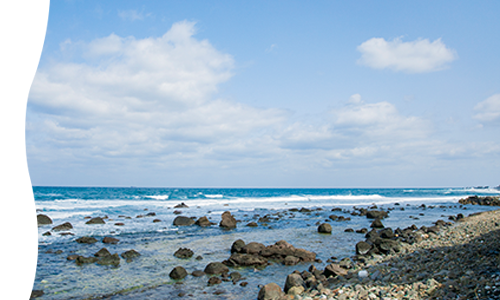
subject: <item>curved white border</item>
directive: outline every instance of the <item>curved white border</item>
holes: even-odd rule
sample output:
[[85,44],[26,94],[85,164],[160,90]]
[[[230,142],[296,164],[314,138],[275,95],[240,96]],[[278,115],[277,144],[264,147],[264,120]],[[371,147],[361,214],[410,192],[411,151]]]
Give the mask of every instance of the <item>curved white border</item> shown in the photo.
[[16,1],[0,1],[0,35],[2,42],[0,49],[0,126],[1,130],[0,165],[0,178],[1,212],[0,223],[2,242],[0,249],[2,280],[0,292],[0,299],[29,299],[35,278],[37,257],[37,230],[35,206],[27,164],[25,140],[25,122],[27,101],[29,92],[39,61],[47,27],[50,0],[16,0]]

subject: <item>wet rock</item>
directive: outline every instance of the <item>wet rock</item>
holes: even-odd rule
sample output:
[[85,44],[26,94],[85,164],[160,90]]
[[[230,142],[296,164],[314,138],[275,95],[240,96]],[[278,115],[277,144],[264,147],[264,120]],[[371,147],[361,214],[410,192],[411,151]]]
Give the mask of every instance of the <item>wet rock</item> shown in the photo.
[[48,231],[44,233],[43,232],[42,236],[51,236],[52,235],[50,231]]
[[39,214],[38,216],[37,214],[37,223],[39,227],[45,225],[49,225],[53,223],[50,217],[47,216],[43,214]]
[[255,222],[250,222],[245,226],[250,227],[258,227],[258,224]]
[[356,233],[365,234],[369,231],[368,230],[367,228],[362,228],[357,230],[356,229]]
[[379,218],[378,218],[374,220],[370,226],[372,228],[378,228],[376,229],[384,228],[384,226]]
[[102,265],[112,265],[116,266],[120,264],[120,258],[118,254],[113,254],[111,255],[105,256],[100,258],[97,262],[97,264]]
[[79,255],[74,254],[72,255],[67,256],[67,260],[71,260],[70,261],[72,260],[76,260],[77,259]]
[[187,206],[183,201],[182,203],[175,205],[174,208],[189,208],[188,204]]
[[337,264],[332,263],[325,267],[323,274],[328,278],[330,276],[345,276],[349,273],[343,268],[342,268]]
[[92,244],[97,242],[97,239],[93,237],[89,237],[86,236],[82,237],[81,237],[75,240],[76,242],[86,244]]
[[218,277],[211,277],[208,281],[208,285],[210,286],[222,283],[222,280]]
[[188,274],[186,270],[181,266],[177,266],[170,272],[169,277],[175,280],[179,280],[185,278]]
[[300,261],[300,259],[294,256],[286,256],[283,262],[284,264],[285,265],[290,266],[298,264]]
[[94,217],[96,218],[91,218],[90,220],[85,223],[86,224],[92,225],[95,224],[105,224],[105,222],[103,218],[99,217]]
[[113,225],[117,226],[124,226],[125,224],[121,222],[118,222]]
[[191,258],[194,254],[195,253],[191,250],[187,248],[179,248],[174,254],[174,256],[179,258],[184,259]]
[[369,243],[362,241],[361,241],[356,244],[356,254],[359,255],[366,255],[370,251],[372,247]]
[[231,253],[237,252],[235,253],[241,253],[244,246],[245,246],[245,242],[243,240],[239,239],[232,244],[231,249]]
[[229,270],[227,266],[219,262],[211,262],[213,263],[209,263],[205,268],[204,272],[207,274],[212,275],[216,275],[225,273],[229,272]]
[[262,250],[266,248],[264,244],[256,242],[250,242],[250,243],[245,245],[241,250],[242,253],[253,254],[259,254]]
[[205,275],[205,272],[204,272],[200,270],[196,270],[192,272],[191,275],[195,277],[201,277]]
[[194,220],[188,217],[183,216],[179,216],[175,218],[173,222],[173,225],[178,226],[189,226],[194,224],[195,222]]
[[318,232],[320,233],[331,234],[332,230],[332,226],[331,225],[327,223],[325,223],[321,224],[318,228]]
[[221,221],[219,225],[221,227],[225,229],[232,229],[236,228],[237,224],[237,222],[235,218],[233,217],[229,211],[225,211],[222,215],[221,217]]
[[103,257],[111,255],[111,253],[105,248],[103,248],[101,249],[93,255],[96,257]]
[[258,255],[247,254],[243,253],[233,253],[228,260],[224,261],[224,264],[234,267],[241,266],[263,266],[268,264],[268,260],[263,257]]
[[67,222],[64,223],[59,225],[58,225],[52,228],[53,231],[66,231],[72,229],[73,229],[73,227],[71,223]]
[[30,299],[37,298],[43,296],[44,294],[43,290],[32,290],[30,297]]
[[354,229],[350,228],[347,228],[343,231],[346,232],[354,232]]
[[133,249],[126,251],[121,254],[121,257],[127,260],[129,260],[140,256],[140,253]]
[[119,241],[119,239],[111,237],[104,237],[102,241],[103,243],[110,244],[117,244]]
[[395,237],[395,235],[392,229],[390,228],[385,228],[379,232],[379,236],[382,238],[391,239]]
[[153,223],[157,223],[162,221],[159,219],[155,219],[154,218]]
[[76,264],[79,265],[85,264],[94,263],[98,261],[98,258],[94,257],[90,257],[78,256],[75,260]]
[[371,210],[366,212],[366,217],[372,219],[382,219],[388,217],[388,213],[386,211],[378,210]]
[[206,216],[204,216],[200,218],[194,223],[197,225],[203,227],[207,227],[215,224],[211,222],[210,222]]
[[275,283],[271,283],[264,285],[259,291],[257,300],[277,300],[284,295],[284,294],[280,287]]
[[286,294],[292,287],[299,286],[305,288],[305,283],[301,275],[296,273],[293,273],[288,275],[285,282],[284,291]]

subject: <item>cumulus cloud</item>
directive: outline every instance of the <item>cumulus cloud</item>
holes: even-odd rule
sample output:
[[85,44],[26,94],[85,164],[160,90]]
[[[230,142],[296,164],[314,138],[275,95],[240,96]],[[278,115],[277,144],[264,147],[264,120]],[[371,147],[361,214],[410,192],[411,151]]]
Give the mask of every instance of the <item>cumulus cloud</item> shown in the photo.
[[427,39],[419,39],[409,42],[403,42],[400,37],[388,42],[383,38],[371,38],[360,45],[356,48],[361,54],[361,58],[358,60],[358,64],[370,67],[376,69],[388,69],[410,73],[421,73],[437,71],[441,70],[447,67],[450,62],[454,61],[458,57],[455,51],[449,48],[439,39],[432,42]]
[[496,94],[491,96],[485,100],[477,104],[474,109],[478,113],[473,117],[483,123],[500,123],[500,94]]

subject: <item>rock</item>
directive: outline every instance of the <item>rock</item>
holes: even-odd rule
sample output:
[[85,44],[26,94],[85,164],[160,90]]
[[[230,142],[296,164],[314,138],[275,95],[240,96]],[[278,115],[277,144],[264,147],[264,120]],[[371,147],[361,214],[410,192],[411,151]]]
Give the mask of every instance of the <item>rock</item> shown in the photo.
[[388,217],[388,213],[386,211],[378,210],[371,210],[366,212],[366,217],[372,219],[382,219]]
[[100,258],[97,262],[97,264],[102,265],[112,265],[116,266],[119,265],[120,261],[120,258],[118,254],[114,254],[106,256]]
[[229,211],[225,211],[222,215],[221,217],[221,221],[219,225],[221,227],[225,229],[232,229],[236,228],[237,221],[236,220],[231,214]]
[[156,216],[156,213],[154,212],[150,212],[146,214],[146,217]]
[[175,218],[173,222],[173,225],[178,226],[189,226],[194,224],[195,222],[194,220],[188,217],[183,216],[179,216]]
[[157,223],[162,221],[159,219],[155,219],[154,218],[153,223]]
[[290,266],[298,264],[300,261],[300,259],[294,256],[286,256],[283,262],[284,264],[285,265]]
[[379,218],[378,218],[374,220],[370,226],[372,228],[378,228],[376,229],[384,228],[384,226]]
[[48,231],[44,233],[43,232],[42,236],[51,236],[52,235],[50,231]]
[[370,251],[372,247],[369,243],[362,241],[361,241],[356,244],[356,254],[359,255],[366,255]]
[[322,223],[318,228],[318,232],[321,233],[331,234],[332,230],[332,226],[330,224],[326,223]]
[[346,270],[342,268],[339,265],[332,263],[325,267],[323,274],[328,278],[330,276],[345,276],[348,274],[347,270]]
[[395,235],[392,229],[390,228],[385,228],[379,232],[380,237],[382,238],[391,239],[395,237]]
[[112,237],[104,237],[102,241],[103,243],[112,244],[117,244],[119,241],[120,240]]
[[178,280],[185,278],[188,274],[186,270],[181,266],[177,266],[171,271],[169,275],[171,279]]
[[53,231],[66,231],[72,229],[73,229],[73,227],[71,223],[67,222],[64,223],[59,225],[58,225],[52,228]]
[[85,264],[94,263],[98,261],[98,258],[94,257],[88,257],[78,256],[75,260],[76,264],[79,265]]
[[197,225],[203,227],[207,227],[212,225],[215,223],[210,222],[206,216],[204,216],[200,218],[194,223]]
[[230,275],[230,278],[234,285],[235,284],[239,281],[242,277],[240,273],[238,272],[232,272],[228,275]]
[[200,270],[196,270],[192,272],[191,275],[195,277],[200,277],[205,275],[205,272],[204,272]]
[[280,287],[275,283],[271,283],[264,285],[260,290],[258,294],[258,300],[277,300],[284,295],[284,294]]
[[97,242],[97,239],[93,238],[95,237],[91,237],[83,236],[85,237],[81,237],[75,240],[76,242],[81,243],[88,244],[92,244]]
[[258,227],[258,224],[255,222],[250,222],[245,226],[250,227]]
[[37,298],[43,296],[44,294],[43,290],[32,290],[30,297],[30,299],[35,298]]
[[179,248],[174,254],[174,256],[182,259],[186,259],[192,257],[194,254],[195,253],[191,250],[187,248]]
[[208,285],[210,286],[222,283],[222,280],[218,277],[211,277],[208,281]]
[[121,254],[121,257],[127,260],[129,260],[133,258],[139,257],[140,255],[140,253],[132,249],[127,251],[126,251]]
[[245,245],[241,250],[242,253],[254,254],[258,254],[259,253],[264,249],[267,248],[263,244],[255,242],[251,242],[251,243]]
[[204,272],[207,274],[212,275],[216,275],[225,273],[229,272],[229,270],[227,266],[221,263],[217,262],[211,262],[213,263],[209,263],[205,268]]
[[243,247],[245,246],[245,242],[243,240],[239,239],[232,244],[231,249],[231,253],[238,253],[242,252]]
[[124,226],[125,224],[121,222],[118,222],[113,225],[117,226]]
[[103,218],[99,217],[94,217],[96,218],[93,218],[86,222],[85,224],[90,224],[88,225],[97,224],[105,224],[105,220],[104,222]]
[[40,215],[37,215],[37,223],[39,227],[45,225],[49,225],[53,223],[51,219],[47,216],[42,214],[38,214]]
[[356,233],[366,234],[368,232],[367,228],[363,228],[356,230]]
[[305,288],[305,283],[301,275],[296,273],[293,273],[288,275],[285,282],[284,291],[286,294],[292,287],[296,286],[300,286],[304,288]]
[[264,257],[256,255],[241,253],[233,253],[228,260],[224,261],[224,264],[235,267],[238,266],[263,266],[268,264],[268,261]]
[[76,260],[77,259],[79,255],[74,254],[72,255],[67,256],[67,260]]
[[341,268],[348,269],[352,269],[353,267],[353,263],[350,258],[346,257],[347,258],[343,258],[339,263],[339,265]]
[[239,285],[243,287],[246,287],[248,284],[248,282],[241,282]]
[[105,248],[103,248],[98,251],[98,252],[93,255],[96,257],[103,257],[111,255],[111,253]]
[[189,206],[182,202],[182,203],[175,205],[174,208],[189,208]]
[[347,228],[343,231],[346,232],[354,232],[354,229],[350,228]]

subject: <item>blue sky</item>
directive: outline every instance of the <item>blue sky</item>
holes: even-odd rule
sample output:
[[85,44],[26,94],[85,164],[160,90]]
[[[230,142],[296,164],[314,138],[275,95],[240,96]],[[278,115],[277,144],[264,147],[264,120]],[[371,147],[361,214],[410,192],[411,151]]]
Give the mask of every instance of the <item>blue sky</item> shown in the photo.
[[29,95],[26,119],[26,147],[30,177],[34,185],[285,187],[370,187],[498,185],[500,161],[500,60],[498,56],[500,45],[500,4],[496,1],[424,1],[414,2],[388,1],[313,1],[51,1],[48,27],[38,70]]

